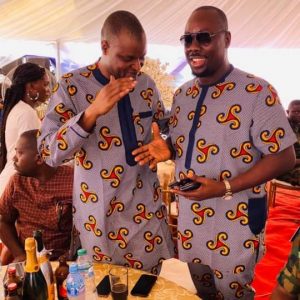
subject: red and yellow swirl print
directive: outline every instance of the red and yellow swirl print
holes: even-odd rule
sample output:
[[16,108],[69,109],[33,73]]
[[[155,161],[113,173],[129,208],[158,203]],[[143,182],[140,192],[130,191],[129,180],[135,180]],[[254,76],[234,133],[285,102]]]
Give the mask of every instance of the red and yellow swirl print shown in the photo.
[[153,251],[155,249],[155,245],[159,245],[161,244],[163,240],[161,236],[157,235],[153,235],[153,233],[149,231],[146,231],[144,234],[144,238],[148,243],[145,247],[145,251],[148,253]]
[[82,167],[86,170],[90,170],[93,166],[93,163],[91,161],[87,160],[87,154],[86,152],[82,147],[81,150],[76,153],[75,158],[75,164]]
[[234,158],[242,158],[242,161],[245,163],[251,163],[253,160],[253,156],[250,152],[249,150],[251,150],[251,143],[247,141],[242,143],[239,150],[236,148],[232,148],[230,152],[231,156]]
[[123,166],[119,165],[116,166],[110,171],[103,169],[100,171],[100,177],[106,181],[110,181],[110,183],[111,187],[116,188],[120,185],[121,178],[120,175],[121,174],[125,171],[124,170]]
[[58,103],[60,104],[56,105],[54,109],[56,113],[60,116],[59,118],[60,122],[64,123],[68,121],[70,119],[75,115],[73,111],[70,109],[65,108],[65,105],[62,103]]
[[138,213],[136,213],[133,217],[134,222],[138,224],[142,223],[142,221],[146,221],[151,219],[154,215],[154,213],[146,211],[146,206],[144,204],[140,203],[136,206]]
[[93,259],[98,262],[111,262],[112,260],[112,258],[107,255],[103,253],[102,254],[101,248],[97,247],[99,246],[94,246],[93,249],[94,252]]
[[206,141],[205,139],[201,139],[197,141],[196,148],[200,155],[197,156],[197,162],[202,163],[206,162],[210,157],[210,155],[216,155],[219,151],[219,147],[215,144],[210,144],[206,145]]
[[126,260],[129,263],[125,263],[125,266],[137,269],[142,269],[143,267],[143,263],[137,259],[135,259],[134,260],[133,255],[132,253],[128,253],[123,256]]
[[149,108],[153,107],[152,106],[152,103],[153,89],[149,88],[145,89],[147,90],[142,90],[140,94],[142,98],[142,99],[146,101]]
[[229,126],[232,130],[236,130],[240,128],[241,123],[239,117],[238,119],[237,113],[241,112],[241,106],[239,105],[234,105],[230,107],[227,113],[221,113],[218,115],[217,116],[217,121],[221,124],[230,124]]
[[193,223],[196,225],[200,225],[204,223],[207,217],[212,217],[215,213],[213,209],[212,208],[204,207],[200,207],[202,206],[198,203],[193,203],[191,206],[192,211],[196,216],[197,217],[193,218]]
[[112,145],[116,146],[118,147],[122,145],[121,139],[116,135],[110,135],[110,130],[108,127],[104,126],[102,127],[101,127],[99,132],[100,136],[100,140],[98,143],[99,150],[100,149],[106,151],[111,149]]
[[230,248],[229,247],[225,242],[228,238],[228,236],[226,232],[221,232],[219,233],[218,233],[215,241],[211,240],[206,243],[207,247],[211,250],[218,252],[223,256],[228,256],[230,252]]
[[248,225],[248,217],[247,213],[248,209],[248,205],[246,203],[242,202],[238,204],[238,205],[235,212],[231,210],[227,211],[226,216],[229,220],[234,221],[239,221],[241,225]]
[[108,238],[113,241],[116,241],[119,247],[119,248],[124,249],[127,247],[127,239],[126,241],[125,236],[128,236],[129,232],[130,231],[126,228],[122,227],[116,232],[109,232],[108,234]]
[[267,96],[265,100],[266,105],[268,106],[272,106],[280,103],[279,97],[276,90],[275,89],[272,85],[269,85],[268,88],[269,92],[270,90],[270,95]]
[[216,89],[211,95],[212,99],[216,99],[220,97],[225,91],[230,91],[234,89],[236,85],[234,82],[224,82],[226,83],[221,83],[216,85],[215,87]]
[[59,149],[64,151],[68,149],[68,144],[65,138],[66,133],[68,128],[64,127],[60,129],[57,133],[56,137],[57,145]]
[[178,240],[178,243],[181,243],[182,248],[186,250],[188,250],[192,248],[191,240],[193,236],[193,234],[191,230],[187,229],[182,233],[182,232],[178,230],[177,236]]
[[89,222],[84,223],[84,228],[88,231],[92,231],[95,235],[99,237],[100,236],[102,235],[102,231],[98,228],[97,229],[97,225],[96,220],[94,216],[90,215],[88,218]]
[[280,142],[279,140],[283,138],[285,136],[285,132],[283,128],[276,128],[278,129],[274,130],[271,134],[269,130],[264,130],[266,131],[261,132],[260,137],[263,142],[270,145],[268,148],[269,152],[271,153],[275,153],[279,151],[280,149]]
[[113,197],[113,198],[110,202],[109,210],[106,214],[107,217],[111,216],[114,212],[122,212],[124,209],[124,204],[115,197]]
[[81,191],[80,196],[81,201],[85,203],[89,201],[94,202],[94,203],[98,201],[98,197],[96,193],[88,190],[89,188],[88,184],[85,182],[81,182],[80,189],[81,187]]

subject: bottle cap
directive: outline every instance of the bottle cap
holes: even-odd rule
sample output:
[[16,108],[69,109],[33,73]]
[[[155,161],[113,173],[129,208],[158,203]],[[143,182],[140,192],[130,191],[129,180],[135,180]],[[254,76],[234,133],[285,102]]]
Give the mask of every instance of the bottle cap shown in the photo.
[[87,254],[87,250],[82,248],[82,249],[77,250],[77,254],[78,256],[82,256]]
[[66,263],[67,259],[66,255],[61,255],[58,259],[59,263]]
[[15,275],[16,273],[16,268],[12,266],[10,266],[7,271],[9,275]]
[[14,281],[13,283],[9,283],[7,287],[8,291],[13,291],[17,289],[17,285]]

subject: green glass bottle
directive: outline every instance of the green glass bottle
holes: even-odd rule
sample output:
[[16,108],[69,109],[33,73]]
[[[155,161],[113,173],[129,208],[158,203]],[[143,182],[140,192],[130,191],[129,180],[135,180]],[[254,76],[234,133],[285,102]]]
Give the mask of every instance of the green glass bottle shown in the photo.
[[26,260],[25,271],[25,275],[23,289],[23,299],[30,300],[48,300],[48,295],[47,284],[42,272],[39,266],[36,253],[36,240],[32,237],[28,237],[25,241]]

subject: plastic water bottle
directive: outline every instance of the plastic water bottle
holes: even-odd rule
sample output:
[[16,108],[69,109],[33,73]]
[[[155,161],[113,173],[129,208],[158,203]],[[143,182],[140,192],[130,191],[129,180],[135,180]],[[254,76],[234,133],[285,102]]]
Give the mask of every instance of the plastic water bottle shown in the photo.
[[96,289],[95,284],[95,278],[93,266],[92,262],[91,262],[87,253],[86,249],[79,249],[77,252],[78,257],[77,258],[78,269],[80,273],[83,277],[85,282],[85,291],[86,299],[92,300],[97,299]]
[[85,288],[84,279],[78,270],[78,266],[77,263],[71,263],[69,267],[69,272],[68,276],[66,280],[67,294],[69,300],[75,299],[78,300],[83,300],[87,299],[85,296]]

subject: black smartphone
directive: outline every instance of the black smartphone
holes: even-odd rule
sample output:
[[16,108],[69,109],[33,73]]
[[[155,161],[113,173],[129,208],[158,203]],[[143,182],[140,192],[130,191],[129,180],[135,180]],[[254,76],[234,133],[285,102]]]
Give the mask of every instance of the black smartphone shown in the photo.
[[171,188],[178,187],[180,191],[190,191],[199,188],[201,185],[201,183],[194,181],[189,178],[185,178],[178,181],[176,181],[169,184],[170,189]]
[[151,290],[157,279],[157,276],[153,275],[146,274],[142,274],[131,291],[131,295],[135,296],[146,297],[147,297]]
[[108,297],[108,296],[110,293],[110,286],[109,275],[106,275],[99,283],[96,287],[96,288],[98,295],[99,296],[104,297]]

